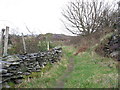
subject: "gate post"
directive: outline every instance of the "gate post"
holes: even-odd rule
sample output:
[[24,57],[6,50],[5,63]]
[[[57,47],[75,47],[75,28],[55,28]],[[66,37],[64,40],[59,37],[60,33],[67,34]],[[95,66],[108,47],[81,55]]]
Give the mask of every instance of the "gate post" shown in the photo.
[[26,46],[24,36],[22,32],[22,39],[23,43],[24,53],[26,53]]
[[6,56],[7,55],[8,45],[8,38],[9,32],[9,28],[10,27],[6,26],[5,36],[4,41],[4,47],[3,56]]
[[[119,38],[120,36],[120,0],[118,3],[118,12],[117,23],[117,27]],[[118,88],[120,88],[120,62],[119,59],[120,61],[120,56],[118,56]],[[120,37],[118,40],[118,46],[120,46]]]
[[3,56],[3,38],[5,30],[6,29],[2,29],[1,31],[0,38],[0,56]]

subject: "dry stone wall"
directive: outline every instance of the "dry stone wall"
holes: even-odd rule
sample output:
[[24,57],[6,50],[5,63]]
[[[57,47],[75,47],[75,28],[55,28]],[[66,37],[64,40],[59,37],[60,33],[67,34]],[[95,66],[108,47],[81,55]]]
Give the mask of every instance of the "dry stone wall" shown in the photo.
[[116,32],[113,33],[115,34],[113,34],[109,37],[104,40],[101,41],[101,42],[95,50],[98,54],[106,57],[110,57],[116,59],[114,60],[120,61],[120,34]]
[[108,56],[114,58],[119,61],[120,61],[120,34],[116,33],[118,34],[113,34],[109,39],[108,43],[105,44],[103,49],[105,53],[105,56]]
[[21,55],[10,55],[5,57],[1,57],[0,60],[0,64],[1,64],[0,66],[2,66],[0,69],[0,77],[2,78],[0,82],[0,84],[4,86],[5,87],[7,87],[7,82],[12,81],[16,83],[20,83],[23,77],[23,75],[30,75],[32,71],[33,72],[39,72],[41,71],[41,67],[42,68],[49,63],[53,64],[54,63],[60,61],[60,59],[62,55],[62,49],[61,47],[58,47],[54,48],[51,50],[44,52],[33,53],[29,54]]

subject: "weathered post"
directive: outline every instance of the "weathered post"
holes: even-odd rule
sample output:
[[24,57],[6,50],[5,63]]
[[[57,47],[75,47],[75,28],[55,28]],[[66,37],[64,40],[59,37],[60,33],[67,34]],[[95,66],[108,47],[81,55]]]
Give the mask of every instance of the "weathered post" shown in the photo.
[[2,56],[2,30],[0,33],[0,56]]
[[49,50],[49,43],[50,45],[48,38],[48,36],[46,36],[46,38],[47,50]]
[[118,32],[120,35],[120,0],[118,3],[118,17],[117,26]]
[[26,53],[26,46],[24,36],[22,32],[22,39],[23,43],[24,53]]
[[[3,38],[5,29],[3,29],[1,30],[0,39],[0,56],[3,56]],[[2,74],[0,74],[1,75],[0,78],[0,82],[2,81],[2,76],[1,78]],[[2,83],[0,83],[0,87],[1,90],[2,88]],[[2,71],[2,64],[0,64],[0,68]]]
[[[120,0],[118,3],[118,13],[117,26],[118,35],[120,36]],[[118,56],[118,88],[120,88],[120,62],[119,59],[120,61],[120,56]],[[118,46],[120,46],[120,37],[118,40]]]
[[47,41],[47,50],[49,50],[49,41]]
[[0,56],[4,55],[3,54],[3,38],[5,29],[3,29],[1,30],[0,39]]
[[6,26],[5,34],[4,43],[4,47],[3,56],[6,56],[7,55],[8,45],[8,38],[9,32],[9,28],[10,27]]

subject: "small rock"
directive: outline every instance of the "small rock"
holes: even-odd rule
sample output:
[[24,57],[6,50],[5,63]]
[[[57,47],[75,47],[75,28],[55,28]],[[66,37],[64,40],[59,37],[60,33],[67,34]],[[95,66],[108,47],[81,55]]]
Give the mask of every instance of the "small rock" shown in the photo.
[[14,82],[15,84],[19,84],[22,83],[22,79],[15,79]]

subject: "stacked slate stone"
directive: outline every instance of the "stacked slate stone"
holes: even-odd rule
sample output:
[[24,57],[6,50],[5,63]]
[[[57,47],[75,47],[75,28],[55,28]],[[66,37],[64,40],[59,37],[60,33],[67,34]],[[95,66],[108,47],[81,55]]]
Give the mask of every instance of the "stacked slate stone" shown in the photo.
[[119,62],[120,60],[120,34],[115,34],[110,37],[112,38],[109,38],[109,42],[106,44],[105,45],[103,50],[104,50],[106,56],[109,56],[118,60]]
[[61,49],[63,48],[53,48],[53,51],[55,51],[54,55],[56,56],[52,58],[54,58],[54,62],[56,59],[56,61],[60,61],[60,57],[62,56],[62,50]]
[[9,81],[13,79],[13,80],[17,79],[21,79],[22,77],[22,72],[20,70],[20,64],[22,61],[23,60],[14,55],[9,56],[5,57],[1,60],[3,61],[0,61],[0,62],[2,66],[0,72],[1,70],[0,75],[2,79],[1,83],[6,83],[4,82]]
[[2,77],[2,80],[0,80],[0,84],[4,85],[3,86],[3,87],[7,87],[6,84],[7,86],[6,82],[12,81],[16,83],[20,83],[23,81],[21,81],[23,77],[23,75],[30,75],[32,71],[33,72],[39,72],[41,71],[41,67],[42,68],[49,63],[51,63],[51,64],[55,62],[59,61],[62,55],[62,48],[60,47],[56,48],[55,48],[49,51],[44,52],[34,53],[22,55],[11,55],[4,57],[0,58],[0,66],[3,66],[1,67],[0,68],[0,77]]

